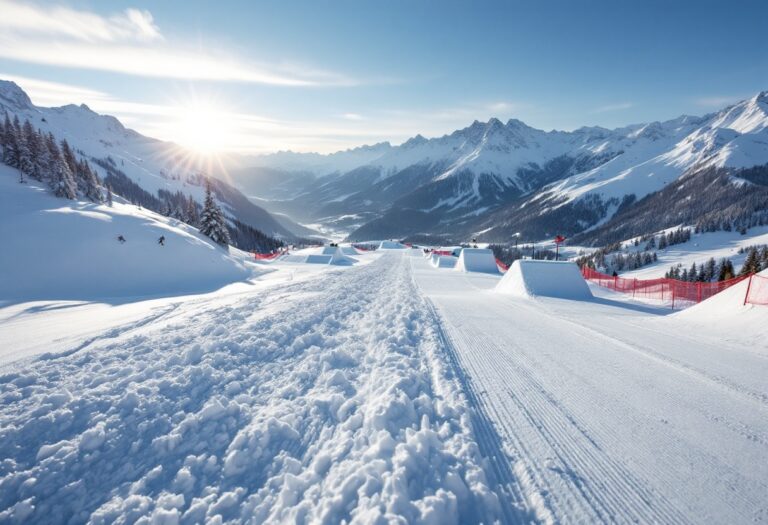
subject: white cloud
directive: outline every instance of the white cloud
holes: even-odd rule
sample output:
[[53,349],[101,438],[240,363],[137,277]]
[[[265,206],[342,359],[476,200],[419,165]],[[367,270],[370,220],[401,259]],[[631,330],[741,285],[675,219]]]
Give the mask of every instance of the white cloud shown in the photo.
[[343,75],[297,64],[269,64],[243,59],[221,51],[202,52],[166,42],[149,11],[130,9],[110,17],[63,7],[44,8],[11,0],[0,0],[0,57],[25,62],[75,68],[109,71],[140,76],[194,80],[226,81],[291,86],[356,85],[357,81]]
[[357,121],[364,120],[364,118],[361,114],[355,113],[345,113],[340,117],[347,120]]
[[144,41],[150,41],[162,39],[159,29],[154,23],[151,13],[136,9],[128,9],[109,18],[105,18],[93,13],[57,6],[50,8],[7,0],[0,0],[0,11],[3,15],[0,19],[0,29],[8,30],[26,34],[51,36],[62,36],[89,42]]
[[602,113],[609,112],[626,110],[634,107],[634,103],[626,102],[624,103],[609,104],[597,108],[592,111],[594,113]]

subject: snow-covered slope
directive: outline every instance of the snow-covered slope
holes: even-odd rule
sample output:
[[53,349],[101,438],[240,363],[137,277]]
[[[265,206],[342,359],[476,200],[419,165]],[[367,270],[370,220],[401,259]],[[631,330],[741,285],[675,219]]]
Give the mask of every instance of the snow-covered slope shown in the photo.
[[[244,280],[253,274],[245,260],[247,255],[234,249],[227,252],[186,224],[116,201],[112,207],[86,202],[71,201],[54,197],[44,188],[33,183],[19,184],[17,172],[4,165],[0,165],[0,276],[0,302],[28,301],[34,299],[101,299],[193,293],[213,290],[232,282]],[[164,247],[157,243],[161,235],[165,237]],[[118,241],[120,234],[126,239],[125,244]]]
[[[297,236],[276,220],[267,212],[247,199],[237,190],[222,179],[225,175],[217,165],[212,171],[182,148],[174,144],[146,137],[125,127],[115,117],[97,114],[85,105],[78,106],[73,104],[60,107],[46,108],[35,106],[24,91],[13,82],[0,80],[0,116],[5,112],[22,120],[28,119],[34,127],[53,134],[59,140],[66,139],[73,148],[89,159],[112,159],[114,168],[122,172],[144,190],[155,196],[160,189],[173,193],[179,191],[202,203],[205,194],[200,173],[218,178],[219,198],[231,197],[223,202],[225,210],[232,216],[272,236],[289,239]],[[97,171],[104,177],[104,170],[97,167]]]

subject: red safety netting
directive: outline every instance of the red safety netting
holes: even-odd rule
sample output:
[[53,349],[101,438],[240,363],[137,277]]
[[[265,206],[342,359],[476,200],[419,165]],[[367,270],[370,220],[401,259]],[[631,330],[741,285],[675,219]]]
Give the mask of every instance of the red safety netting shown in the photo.
[[509,266],[505,264],[500,260],[497,257],[496,259],[496,263],[499,268],[502,272],[506,272],[509,268]]
[[750,276],[750,280],[745,297],[744,304],[768,305],[768,277],[754,274]]
[[272,260],[285,253],[287,253],[287,251],[283,251],[285,252],[281,252],[263,253],[265,254],[259,253],[254,253],[254,256],[256,260]]
[[606,288],[619,292],[630,294],[634,297],[664,301],[671,301],[673,309],[679,303],[698,303],[744,280],[750,276],[741,276],[720,282],[689,282],[666,278],[652,279],[639,279],[616,277],[601,273],[591,268],[585,267],[581,269],[584,278]]
[[430,253],[437,255],[444,256],[449,256],[453,255],[453,252],[448,250],[434,250]]

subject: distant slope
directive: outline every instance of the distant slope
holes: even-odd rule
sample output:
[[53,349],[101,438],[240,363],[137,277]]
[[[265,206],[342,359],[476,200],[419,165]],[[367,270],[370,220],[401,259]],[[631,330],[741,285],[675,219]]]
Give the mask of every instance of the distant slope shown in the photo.
[[719,230],[724,227],[740,229],[768,223],[768,164],[761,166],[739,170],[712,167],[693,171],[657,192],[648,195],[636,203],[619,211],[608,221],[597,228],[583,232],[572,239],[572,243],[596,246],[683,224],[699,224],[703,229]]
[[[0,237],[2,241],[0,252],[0,301],[26,301],[36,299],[94,299],[195,293],[213,290],[229,283],[246,279],[252,274],[245,261],[245,254],[234,249],[229,253],[186,224],[116,201],[113,207],[57,198],[36,183],[19,184],[17,171],[0,164]],[[158,238],[165,236],[165,246],[158,245]],[[123,235],[127,242],[117,242],[118,235]]]

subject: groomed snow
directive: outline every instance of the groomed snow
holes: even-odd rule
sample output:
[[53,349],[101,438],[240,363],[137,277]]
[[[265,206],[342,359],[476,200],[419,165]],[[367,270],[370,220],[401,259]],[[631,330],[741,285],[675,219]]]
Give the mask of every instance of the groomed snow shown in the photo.
[[495,292],[526,298],[539,296],[575,300],[588,300],[592,298],[592,294],[578,267],[575,263],[563,261],[517,260],[516,259],[495,288]]

